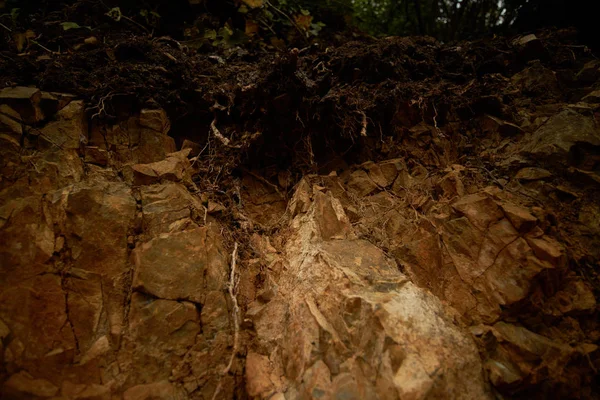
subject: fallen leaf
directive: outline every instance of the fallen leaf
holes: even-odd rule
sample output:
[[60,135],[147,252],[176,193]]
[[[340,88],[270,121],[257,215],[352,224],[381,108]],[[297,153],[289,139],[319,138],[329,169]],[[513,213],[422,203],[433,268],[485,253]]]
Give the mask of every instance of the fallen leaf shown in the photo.
[[32,30],[28,30],[24,33],[20,33],[20,32],[14,34],[13,37],[15,41],[17,49],[18,52],[22,52],[24,50],[26,43],[28,46],[29,40],[35,38],[35,34]]
[[81,26],[74,22],[63,22],[60,24],[65,32],[71,29],[76,29],[81,28]]
[[260,28],[259,24],[257,23],[253,20],[248,19],[247,21],[246,19],[245,34],[248,36],[253,36],[259,32]]
[[309,15],[299,14],[294,17],[296,23],[299,27],[305,31],[309,31],[312,21],[313,17]]

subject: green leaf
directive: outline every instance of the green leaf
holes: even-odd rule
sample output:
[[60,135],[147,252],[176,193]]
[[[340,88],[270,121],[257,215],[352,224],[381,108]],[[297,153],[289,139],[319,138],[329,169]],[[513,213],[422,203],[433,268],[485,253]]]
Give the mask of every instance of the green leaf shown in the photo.
[[114,20],[118,22],[119,22],[122,16],[122,14],[120,8],[121,7],[114,7],[105,14]]
[[203,36],[204,38],[212,40],[216,39],[217,35],[217,32],[213,29],[209,30],[205,30]]
[[238,10],[239,13],[246,14],[250,11],[249,10],[246,5],[241,5]]
[[146,9],[142,9],[141,11],[140,9],[140,15],[144,17],[147,17],[148,15],[148,11]]
[[310,15],[310,11],[303,9],[300,10],[300,11],[303,15],[308,16]]
[[81,26],[74,22],[64,22],[60,24],[65,32],[71,29],[77,29],[81,28]]
[[20,12],[20,8],[12,8],[10,14],[12,20],[15,21],[18,17]]

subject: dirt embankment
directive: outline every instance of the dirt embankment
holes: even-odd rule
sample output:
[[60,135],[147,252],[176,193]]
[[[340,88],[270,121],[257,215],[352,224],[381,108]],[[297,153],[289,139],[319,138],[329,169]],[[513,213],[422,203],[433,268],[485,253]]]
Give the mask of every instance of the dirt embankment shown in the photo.
[[275,54],[239,48],[203,55],[172,39],[133,35],[62,35],[69,48],[57,55],[28,40],[27,54],[19,55],[7,44],[2,49],[0,109],[1,192],[0,349],[2,392],[8,398],[214,398],[265,398],[288,399],[321,398],[465,398],[595,398],[599,392],[595,377],[600,366],[598,313],[600,242],[600,113],[600,64],[587,49],[572,42],[573,31],[554,31],[525,36],[442,45],[429,38],[364,39],[329,48],[317,45]]

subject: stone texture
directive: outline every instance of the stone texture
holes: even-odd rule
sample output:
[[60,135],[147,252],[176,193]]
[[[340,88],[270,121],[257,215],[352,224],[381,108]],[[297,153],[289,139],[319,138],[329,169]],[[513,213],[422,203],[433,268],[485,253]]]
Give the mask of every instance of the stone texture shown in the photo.
[[131,373],[133,381],[149,383],[169,378],[172,369],[178,361],[195,342],[197,336],[200,332],[200,318],[196,306],[190,302],[156,299],[141,293],[134,293],[131,299],[131,308],[129,318],[129,335],[126,341],[126,350],[131,352],[131,365],[145,365],[143,370],[136,369]]
[[543,43],[536,35],[532,34],[528,34],[517,38],[513,40],[512,44],[518,51],[519,56],[524,60],[527,61],[544,58],[548,55],[547,51]]
[[[253,314],[258,336],[264,343],[260,354],[269,356],[275,370],[283,368],[284,378],[299,398],[372,398],[388,396],[392,398],[430,398],[442,395],[453,398],[489,398],[481,376],[481,365],[474,345],[470,338],[447,318],[443,306],[432,296],[414,286],[380,250],[368,242],[354,239],[348,235],[321,236],[317,227],[325,216],[317,199],[305,213],[297,215],[291,223],[292,232],[284,250],[288,266],[277,283],[279,289],[277,295]],[[263,367],[256,372],[247,371],[248,382],[256,387],[268,388]],[[337,232],[353,232],[347,221],[345,227],[338,227]],[[276,333],[277,326],[284,327],[284,332]],[[265,330],[259,326],[274,326]],[[281,353],[273,351],[281,347]],[[282,307],[289,311],[279,312]]]
[[219,238],[212,230],[205,228],[196,229],[160,236],[146,243],[139,245],[132,254],[132,259],[135,265],[135,274],[133,282],[134,289],[163,299],[186,300],[204,304],[206,294],[211,291],[221,291],[224,286],[224,281],[228,268],[226,256]]
[[526,208],[520,207],[510,203],[501,203],[500,205],[507,219],[508,219],[515,229],[522,233],[526,233],[533,229],[536,225],[538,219],[531,214]]
[[486,230],[491,223],[502,217],[502,211],[494,201],[488,196],[484,194],[471,194],[473,195],[468,195],[454,202],[452,206],[455,210],[464,215],[465,215],[474,226],[481,230]]
[[370,162],[361,165],[361,167],[368,171],[369,178],[378,186],[382,188],[386,188],[392,185],[398,174],[398,172],[405,168],[403,162],[399,158],[394,160],[390,160],[377,164]]
[[133,166],[134,176],[134,185],[148,185],[165,181],[180,181],[184,180],[191,182],[190,172],[191,165],[187,158],[191,149],[186,149],[179,152],[170,154],[164,160],[149,164],[139,164]]
[[[256,177],[267,176],[259,169],[233,180],[239,199],[232,202],[212,191],[198,196],[188,177],[189,151],[175,152],[164,110],[146,110],[112,127],[93,126],[87,139],[81,104],[71,96],[22,88],[1,91],[0,104],[0,393],[1,399],[211,399],[220,380],[219,398],[312,399],[362,399],[489,398],[488,380],[502,397],[524,396],[588,398],[592,366],[597,364],[597,333],[593,254],[598,254],[598,208],[593,201],[593,179],[583,182],[575,172],[595,173],[598,146],[592,105],[531,104],[524,118],[531,121],[526,134],[503,139],[499,130],[506,122],[494,117],[488,119],[497,133],[480,138],[488,151],[482,160],[493,181],[469,154],[481,150],[476,123],[471,133],[447,119],[440,127],[455,140],[451,145],[424,122],[417,104],[413,118],[399,129],[401,152],[381,141],[389,154],[404,154],[407,158],[342,167],[328,176],[309,175],[299,182],[290,202],[285,191],[295,183],[291,171],[271,171],[268,179],[281,183],[278,189]],[[240,304],[240,344],[227,375],[220,376],[233,352],[232,302],[227,292],[232,238],[239,241],[237,291]],[[530,96],[545,85],[535,79],[536,66],[513,81]],[[514,97],[511,104],[519,111],[524,98]],[[53,145],[36,131],[46,132]],[[566,172],[565,162],[576,165]]]
[[137,115],[115,125],[109,126],[94,124],[91,129],[89,144],[114,153],[111,162],[118,167],[126,165],[145,163],[151,163],[163,160],[168,154],[176,151],[174,140],[168,134],[170,127],[170,123],[164,110],[150,110],[144,109]]
[[20,142],[23,131],[23,122],[19,114],[9,106],[5,104],[0,104],[0,134],[5,135],[8,137],[14,139],[18,143]]
[[68,381],[63,383],[61,390],[62,396],[68,399],[79,400],[111,400],[111,390],[109,386],[107,386],[96,384],[76,384]]
[[275,389],[275,386],[271,379],[272,367],[268,357],[253,352],[249,352],[246,357],[246,379],[247,381],[246,388],[248,395],[254,397],[269,398],[273,393]]
[[527,167],[518,171],[514,178],[524,181],[530,181],[541,180],[546,179],[552,177],[552,174],[548,171],[544,169],[540,168],[532,167]]
[[57,146],[62,149],[78,149],[87,142],[87,119],[85,115],[85,107],[83,101],[79,100],[71,102],[57,113],[53,118],[53,120],[47,123],[40,131],[41,138],[46,142],[45,147]]
[[530,154],[537,159],[542,160],[550,164],[565,163],[569,162],[570,153],[572,148],[577,144],[585,144],[589,146],[600,146],[600,131],[598,130],[592,117],[582,115],[570,109],[566,109],[550,118],[547,123],[534,132],[524,145],[523,150],[526,154]]
[[5,104],[17,111],[23,120],[28,124],[34,124],[42,120],[44,117],[43,113],[40,107],[40,102],[42,98],[42,92],[36,88],[18,86],[16,87],[7,87],[0,90],[0,104]]
[[596,104],[600,103],[600,90],[595,90],[583,97],[582,100],[584,102]]
[[577,73],[576,77],[578,81],[582,83],[587,84],[595,83],[600,77],[600,60],[593,60],[586,63],[582,69]]
[[486,115],[481,118],[480,122],[482,130],[486,133],[490,134],[497,134],[503,137],[513,137],[524,132],[520,127],[514,124],[489,115]]
[[33,397],[38,398],[50,398],[58,393],[59,389],[50,382],[43,379],[37,379],[33,377],[25,371],[22,371],[13,375],[3,384],[2,389],[3,397],[14,399],[28,399]]
[[168,182],[160,185],[144,186],[140,189],[142,212],[142,227],[144,232],[151,237],[155,236],[161,233],[173,232],[196,226],[191,217],[195,214],[203,213],[203,207],[199,199],[191,195],[182,185]]
[[553,71],[545,67],[538,61],[532,61],[533,65],[514,75],[511,79],[512,83],[519,88],[520,88],[523,94],[530,96],[545,97],[556,95],[559,93],[558,81]]
[[[196,222],[204,209],[199,199],[179,183],[169,182],[134,189],[117,174],[127,177],[127,164],[139,160],[150,163],[166,159],[188,167],[188,151],[173,153],[172,139],[167,139],[168,123],[164,110],[145,111],[135,117],[125,135],[117,136],[117,129],[92,130],[91,145],[86,145],[87,135],[82,103],[68,96],[44,93],[40,102],[38,90],[23,89],[9,93],[5,89],[0,103],[0,154],[0,328],[0,398],[23,399],[99,400],[129,398],[187,399],[196,396],[212,397],[223,364],[231,352],[232,336],[230,305],[224,291],[229,265],[221,240],[221,226],[198,228]],[[168,298],[159,298],[132,289],[136,266],[129,257],[133,248],[162,241],[179,251],[163,253],[162,266],[184,265],[175,287],[184,281],[190,284],[180,289],[161,288],[163,270],[141,269],[145,282],[138,286]],[[231,399],[236,386],[233,376],[227,376],[222,394]],[[241,362],[235,361],[232,371],[241,376]],[[39,124],[34,132],[26,126],[33,119]],[[43,122],[40,107],[49,114]]]
[[109,159],[108,153],[107,151],[96,146],[86,146],[85,151],[84,162],[94,164],[101,166],[107,166]]
[[501,322],[497,322],[490,331],[489,339],[492,343],[490,357],[485,365],[490,375],[490,379],[494,386],[501,388],[519,383],[527,379],[544,379],[549,376],[559,377],[562,373],[566,362],[570,359],[574,352],[571,347],[561,343],[555,342],[541,335],[536,334],[524,328]]
[[373,193],[373,192],[377,190],[377,185],[369,176],[364,170],[357,170],[350,175],[348,182],[348,187],[360,197],[363,197]]
[[124,394],[123,400],[183,400],[187,398],[181,390],[177,388],[167,381],[166,380],[150,384],[134,386],[128,389]]

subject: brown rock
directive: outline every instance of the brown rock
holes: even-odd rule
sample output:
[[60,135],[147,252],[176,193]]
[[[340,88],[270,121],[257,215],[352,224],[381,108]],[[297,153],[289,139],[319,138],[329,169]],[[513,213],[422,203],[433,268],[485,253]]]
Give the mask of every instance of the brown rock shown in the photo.
[[47,147],[57,146],[62,149],[79,149],[81,145],[87,143],[87,119],[85,115],[85,107],[83,101],[72,101],[54,116],[52,121],[48,122],[40,131],[41,138],[47,141]]
[[391,160],[378,164],[371,162],[366,163],[360,166],[368,171],[368,175],[374,183],[380,187],[385,188],[391,186],[394,181],[395,180],[399,170],[403,168],[400,160]]
[[591,311],[595,309],[597,304],[594,294],[586,284],[581,279],[571,279],[563,289],[559,291],[546,302],[544,306],[545,312],[550,315],[559,316],[575,311]]
[[145,109],[140,112],[139,125],[142,127],[148,128],[157,132],[164,133],[168,132],[170,128],[170,123],[167,116],[165,111],[161,109],[155,109],[153,110]]
[[160,179],[158,175],[152,167],[152,164],[140,164],[132,166],[134,177],[133,185],[149,185],[160,182]]
[[540,39],[533,34],[529,34],[524,36],[519,37],[512,42],[513,46],[518,50],[520,56],[523,60],[528,61],[541,58],[547,56],[547,52],[545,47]]
[[442,193],[444,197],[449,198],[460,197],[464,196],[465,192],[464,186],[462,182],[459,177],[458,173],[454,172],[450,172],[443,177],[436,185],[437,190]]
[[[0,292],[0,317],[6,324],[16,339],[23,341],[27,345],[22,356],[29,360],[38,360],[38,364],[48,360],[45,356],[54,351],[65,352],[75,349],[75,341],[65,311],[66,301],[60,278],[54,275],[47,274],[32,278],[23,282],[19,285],[14,285]],[[32,292],[30,287],[35,287],[36,291]]]
[[181,150],[190,149],[190,154],[194,156],[194,157],[198,155],[202,149],[202,148],[198,143],[185,139],[182,145]]
[[16,142],[19,143],[23,130],[21,118],[19,114],[14,110],[7,105],[3,104],[0,104],[0,134],[5,134],[12,138],[16,139]]
[[84,353],[90,348],[95,341],[100,325],[101,314],[104,306],[101,279],[92,276],[88,278],[67,279],[64,285],[69,294],[67,301],[67,305],[69,312],[69,319],[78,342],[79,350]]
[[[283,382],[288,388],[288,393],[296,393],[298,398],[344,398],[348,399],[387,398],[421,398],[426,395],[432,398],[489,398],[480,375],[482,366],[476,349],[470,338],[454,326],[441,303],[429,293],[414,286],[398,269],[397,265],[370,242],[352,239],[351,235],[335,240],[325,240],[320,233],[319,220],[323,216],[321,199],[327,200],[328,194],[318,191],[310,201],[308,212],[294,216],[286,233],[285,256],[287,262],[277,281],[278,291],[268,304],[258,305],[248,311],[256,331],[258,341],[274,366],[281,365]],[[436,376],[438,368],[447,372]],[[391,351],[388,346],[399,346]]]
[[101,166],[106,166],[108,163],[108,153],[107,151],[96,146],[85,146],[85,151],[84,162],[94,164]]
[[531,214],[528,210],[522,207],[509,203],[503,202],[505,203],[500,203],[500,206],[504,212],[505,215],[511,223],[519,232],[524,233],[528,232],[536,226],[538,219]]
[[4,340],[10,333],[10,330],[6,324],[1,320],[0,321],[0,341]]
[[227,259],[222,246],[221,239],[212,231],[205,227],[182,232],[162,235],[146,243],[137,246],[132,255],[133,261],[136,267],[133,283],[134,289],[165,299],[179,300],[184,299],[203,304],[207,291],[221,291],[224,286],[225,279],[228,269]]
[[221,204],[217,202],[210,200],[209,199],[207,209],[209,214],[214,214],[222,212],[226,210],[226,208]]
[[18,399],[30,399],[32,396],[44,398],[49,398],[55,396],[60,389],[47,380],[35,378],[25,371],[21,371],[9,377],[7,381],[3,383],[2,390],[3,398]]
[[487,196],[482,194],[472,194],[461,198],[452,204],[453,209],[465,216],[469,219],[474,226],[481,230],[486,230],[491,223],[502,218],[503,214],[501,210],[493,200]]
[[158,162],[165,159],[166,155],[176,150],[174,139],[167,135],[171,126],[164,110],[142,110],[139,115],[130,117],[128,120],[112,126],[102,125],[96,123],[92,125],[89,141],[89,144],[113,152],[114,162],[118,165],[123,165]]
[[529,154],[536,158],[552,164],[569,163],[569,155],[572,147],[576,145],[600,146],[600,133],[595,125],[594,118],[590,116],[584,116],[570,109],[566,109],[550,118],[547,123],[543,125],[524,143],[523,150],[524,154]]
[[492,383],[499,388],[506,388],[522,381],[526,378],[536,381],[549,378],[560,379],[564,371],[564,367],[575,352],[568,346],[551,340],[543,336],[534,333],[524,328],[498,321],[492,328],[488,346],[491,356],[486,363]]
[[134,386],[125,391],[123,398],[125,400],[186,400],[186,394],[166,380],[158,382],[149,384]]
[[61,394],[70,400],[111,400],[111,389],[107,386],[96,384],[77,384],[70,382],[63,382],[61,392]]
[[177,147],[175,141],[175,139],[169,136],[166,135],[162,137],[164,148],[166,153],[173,153],[177,151]]
[[321,236],[324,240],[341,239],[353,236],[350,222],[338,200],[329,195],[324,194],[318,190],[314,195],[315,201],[315,219]]
[[72,101],[77,97],[70,94],[59,93],[53,92],[42,92],[42,98],[41,96],[40,106],[45,116],[52,116],[69,104]]
[[[118,342],[124,323],[123,305],[129,288],[123,278],[130,270],[127,239],[128,232],[134,221],[136,210],[136,203],[128,186],[121,182],[107,182],[100,178],[89,188],[86,182],[48,195],[49,207],[56,222],[60,226],[72,259],[72,267],[86,273],[85,278],[91,282],[82,283],[85,287],[84,297],[78,300],[83,306],[88,296],[98,299],[98,288],[96,283],[100,279],[102,286],[103,310],[106,314],[101,330],[111,331],[111,340]],[[83,329],[94,321],[86,318],[97,314],[95,300],[89,306],[80,310],[85,321],[81,321]],[[92,341],[91,337],[87,340]]]
[[193,212],[201,212],[203,208],[198,198],[192,196],[189,192],[183,185],[169,182],[160,185],[142,186],[140,190],[142,207],[142,226],[144,233],[152,237],[162,233],[172,232],[195,226],[191,218]]
[[559,91],[558,81],[553,71],[544,67],[539,61],[532,61],[533,65],[514,75],[511,79],[512,83],[521,89],[524,94],[531,96],[535,96],[546,97],[556,95]]
[[169,378],[176,362],[193,346],[200,331],[200,315],[195,305],[189,302],[157,299],[141,293],[133,293],[131,303],[128,343],[127,349],[131,349],[131,360],[134,365],[144,365],[144,369],[137,369],[131,372],[130,376],[135,381],[142,379],[146,381],[155,381]]
[[268,357],[250,351],[247,355],[246,360],[246,389],[249,396],[253,397],[268,398],[273,392],[275,388],[270,376],[273,371]]
[[168,157],[164,160],[149,164],[139,164],[133,166],[134,176],[134,185],[147,185],[157,183],[164,180],[175,181],[180,181],[185,179],[190,180],[190,164],[187,158],[191,149],[186,149],[179,152],[168,154]]
[[600,77],[600,60],[592,60],[584,65],[584,67],[580,70],[576,76],[577,80],[582,83],[586,83],[588,84],[595,83]]
[[54,249],[55,233],[44,218],[39,214],[42,207],[41,198],[34,196],[24,198],[17,198],[4,204],[0,209],[0,214],[6,222],[0,232],[0,263],[2,267],[0,271],[0,282],[6,283],[17,282],[30,278],[45,271],[47,267],[43,266],[52,256]]
[[540,238],[527,238],[527,241],[533,250],[535,254],[540,260],[547,261],[556,266],[561,266],[565,260],[564,252],[563,248],[557,241],[546,236]]
[[333,390],[337,391],[338,399],[343,391],[338,388],[337,390],[332,388],[331,373],[326,364],[321,360],[317,360],[313,365],[306,370],[303,376],[303,383],[299,390],[301,398],[317,400],[323,398],[330,398]]
[[[512,304],[525,298],[529,292],[533,278],[546,268],[553,268],[552,264],[537,258],[528,243],[506,218],[491,222],[485,231],[476,228],[470,221],[463,217],[444,222],[442,231],[443,247],[448,253],[450,259],[444,262],[453,264],[456,271],[443,267],[440,251],[436,241],[424,247],[419,252],[432,252],[431,257],[420,256],[410,264],[412,273],[418,277],[417,282],[423,282],[437,294],[446,299],[460,312],[477,321],[493,322],[500,316],[501,306]],[[424,268],[419,265],[428,261],[433,267]],[[414,257],[422,253],[417,253],[413,250]]]
[[483,132],[490,134],[498,134],[502,137],[512,137],[523,133],[523,130],[518,126],[514,124],[489,115],[484,115],[480,120],[480,124]]
[[89,362],[99,357],[101,357],[110,351],[111,347],[107,336],[102,336],[84,353],[79,362],[82,366]]
[[521,180],[526,181],[530,181],[541,180],[552,177],[552,174],[548,171],[544,169],[540,168],[532,167],[528,167],[520,170],[518,172],[515,176],[515,178]]
[[357,197],[363,197],[371,194],[377,190],[378,188],[377,184],[372,180],[364,170],[357,170],[350,175],[347,186],[351,190],[356,193]]
[[600,103],[600,90],[596,90],[594,91],[593,91],[584,97],[583,97],[582,101],[584,102],[596,104]]
[[7,87],[0,90],[0,104],[5,104],[17,111],[25,123],[30,125],[35,124],[44,119],[43,113],[40,107],[40,102],[42,98],[42,93],[38,88],[20,87]]

